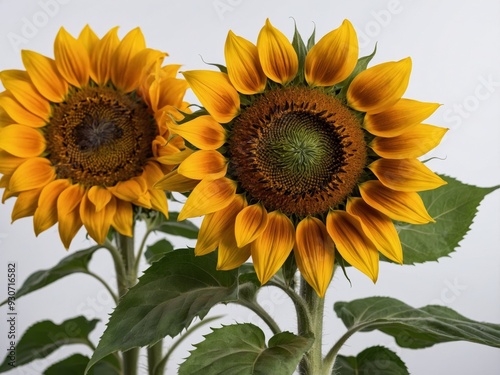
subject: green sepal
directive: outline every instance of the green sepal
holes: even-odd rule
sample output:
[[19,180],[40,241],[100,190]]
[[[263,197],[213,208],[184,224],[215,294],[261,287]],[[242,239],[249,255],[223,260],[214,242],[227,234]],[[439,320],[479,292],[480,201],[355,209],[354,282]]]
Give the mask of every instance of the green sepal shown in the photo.
[[305,83],[305,75],[304,71],[305,59],[308,51],[300,34],[299,34],[295,20],[294,21],[294,33],[292,43],[294,49],[297,54],[298,60],[298,71],[296,76],[294,80],[294,84],[299,85]]
[[307,50],[309,51],[315,44],[315,35],[316,29],[314,25],[313,31],[311,35],[308,40],[307,45]]

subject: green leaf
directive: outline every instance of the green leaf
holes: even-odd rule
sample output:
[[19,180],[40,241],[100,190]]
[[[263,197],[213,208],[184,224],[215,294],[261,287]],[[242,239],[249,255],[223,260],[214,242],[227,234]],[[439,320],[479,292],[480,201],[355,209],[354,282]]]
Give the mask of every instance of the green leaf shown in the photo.
[[162,258],[165,254],[170,252],[174,250],[173,246],[170,242],[165,239],[162,239],[154,244],[146,247],[147,249],[144,254],[147,262],[150,264],[157,261]]
[[122,299],[110,318],[107,327],[89,364],[87,370],[100,359],[116,351],[125,351],[134,347],[152,345],[168,335],[174,337],[189,326],[195,317],[203,318],[214,305],[231,301],[237,299],[237,270],[227,271],[216,271],[217,256],[215,252],[205,256],[195,257],[193,249],[182,249],[165,254],[163,258],[152,264],[140,279],[137,285],[130,289]]
[[184,237],[190,239],[197,239],[198,235],[199,228],[191,222],[187,220],[181,221],[177,221],[178,216],[178,212],[170,212],[168,220],[161,223],[156,229],[164,233]]
[[[76,374],[83,374],[90,359],[86,356],[79,354],[75,354],[51,366],[44,371],[43,375],[59,375],[63,374],[67,375]],[[116,357],[111,355],[97,363],[89,373],[91,375],[121,375],[120,365]]]
[[232,375],[288,375],[293,373],[303,355],[312,345],[313,339],[297,336],[288,332],[279,333],[270,339],[267,347],[264,334],[260,328],[250,323],[225,326],[218,329],[213,329],[213,332],[205,336],[205,340],[195,346],[196,348],[187,359],[179,368],[179,375],[217,375],[221,374]]
[[332,374],[339,375],[409,375],[407,368],[403,361],[392,351],[382,346],[376,346],[365,349],[355,357],[349,356],[349,357],[338,355],[336,359]]
[[369,63],[375,55],[376,51],[376,45],[373,52],[370,55],[359,58],[355,67],[352,73],[345,80],[338,84],[339,87],[343,87],[339,95],[341,98],[345,98],[349,87],[354,78],[362,71],[366,70]]
[[[28,363],[36,359],[44,358],[59,348],[64,345],[77,344],[84,344],[92,347],[88,337],[89,333],[95,328],[98,320],[88,320],[81,316],[64,321],[59,325],[49,321],[45,321],[39,322],[30,327],[19,340],[16,346],[16,366],[20,366]],[[0,372],[5,372],[13,368],[9,364],[10,357],[7,356],[0,367]]]
[[468,231],[477,212],[477,208],[485,196],[500,187],[483,188],[465,184],[451,177],[441,176],[448,184],[437,189],[424,192],[420,194],[431,217],[435,219],[436,223],[417,225],[398,223],[399,236],[403,247],[404,263],[409,264],[422,263],[428,261],[434,261],[453,252]]
[[[85,273],[88,272],[88,265],[95,251],[101,248],[101,246],[93,246],[93,247],[75,252],[64,258],[56,265],[50,269],[38,271],[30,275],[16,293],[16,298],[19,298],[32,292],[42,288],[66,276],[76,273],[81,272]],[[7,300],[1,303],[0,306],[7,302]]]
[[432,305],[419,308],[414,308],[398,300],[387,297],[371,297],[350,302],[336,302],[333,308],[349,330],[345,336],[346,338],[358,331],[368,331],[379,330],[394,337],[399,346],[409,348],[422,348],[429,347],[437,343],[457,341],[466,341],[500,348],[500,324],[484,323],[471,320],[446,307]]

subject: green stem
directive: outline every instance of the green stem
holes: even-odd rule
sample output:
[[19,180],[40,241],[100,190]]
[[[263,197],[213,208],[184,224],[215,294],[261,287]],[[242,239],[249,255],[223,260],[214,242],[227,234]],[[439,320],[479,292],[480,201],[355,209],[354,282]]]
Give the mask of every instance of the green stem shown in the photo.
[[155,375],[156,371],[156,369],[161,360],[162,356],[162,350],[163,342],[161,339],[160,341],[156,343],[147,349],[148,361],[148,374],[151,375]]
[[246,307],[257,314],[262,320],[266,323],[273,333],[275,335],[281,332],[281,330],[275,320],[255,301],[251,301],[243,299],[233,303]]
[[322,348],[323,326],[324,303],[324,299],[319,297],[313,288],[301,277],[300,294],[308,306],[308,314],[298,313],[298,332],[300,336],[308,336],[312,335],[314,339],[313,345],[303,358],[299,366],[299,373],[302,375],[316,375],[327,374],[323,371]]
[[114,292],[108,284],[98,275],[94,273],[89,271],[84,273],[94,278],[100,282],[106,289],[109,292],[113,299],[116,305],[118,302],[118,298]]
[[136,274],[138,274],[141,257],[145,247],[146,241],[149,235],[153,230],[148,228],[140,244],[137,256],[135,260],[134,269]]

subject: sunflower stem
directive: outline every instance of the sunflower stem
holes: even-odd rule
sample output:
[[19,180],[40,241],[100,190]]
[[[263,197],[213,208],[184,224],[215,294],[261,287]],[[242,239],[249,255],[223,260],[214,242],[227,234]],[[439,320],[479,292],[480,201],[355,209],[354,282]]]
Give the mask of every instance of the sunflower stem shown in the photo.
[[319,297],[314,289],[301,277],[300,284],[300,294],[308,306],[308,314],[298,313],[298,334],[306,337],[313,336],[314,340],[313,344],[309,351],[305,354],[299,365],[299,373],[302,375],[323,374],[322,365],[322,347],[323,325],[324,299]]
[[155,375],[157,366],[161,362],[162,358],[162,351],[163,341],[161,340],[156,343],[147,349],[148,365],[148,374],[151,375]]

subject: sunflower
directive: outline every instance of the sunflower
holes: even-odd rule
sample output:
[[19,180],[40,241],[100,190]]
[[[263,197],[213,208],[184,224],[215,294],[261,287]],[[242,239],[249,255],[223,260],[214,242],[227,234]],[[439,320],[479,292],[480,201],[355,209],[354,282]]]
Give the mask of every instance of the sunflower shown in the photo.
[[195,151],[157,184],[159,188],[190,193],[178,219],[204,215],[195,251],[199,256],[218,249],[218,268],[224,270],[238,267],[251,256],[259,280],[263,285],[279,270],[292,251],[301,274],[322,298],[332,278],[335,257],[339,256],[375,281],[378,276],[379,252],[396,263],[403,263],[402,247],[393,220],[416,224],[433,222],[417,192],[438,187],[446,183],[417,159],[439,143],[447,129],[420,123],[435,111],[440,105],[402,98],[408,84],[411,70],[411,58],[384,63],[365,69],[370,57],[358,59],[358,43],[355,30],[348,20],[315,43],[311,37],[307,48],[296,30],[293,43],[267,20],[258,37],[256,45],[230,31],[225,44],[226,66],[219,71],[199,70],[182,73],[205,109],[185,122],[171,126],[171,131],[183,137]]
[[186,108],[183,98],[188,85],[185,81],[175,78],[179,65],[161,66],[166,53],[146,47],[144,37],[137,27],[120,40],[114,27],[100,40],[88,25],[76,39],[61,27],[54,44],[54,60],[33,51],[22,50],[22,60],[26,70],[7,70],[0,72],[0,78],[5,89],[0,95],[0,171],[3,175],[0,181],[0,187],[4,188],[3,201],[11,197],[17,197],[12,213],[12,221],[32,215],[36,236],[57,223],[61,240],[67,249],[82,224],[94,240],[103,244],[111,226],[125,236],[132,236],[134,206],[169,214],[165,193],[153,188],[153,184],[172,169],[169,159],[185,146],[182,138],[171,139],[166,122],[172,116],[181,119],[180,114],[175,108]]

